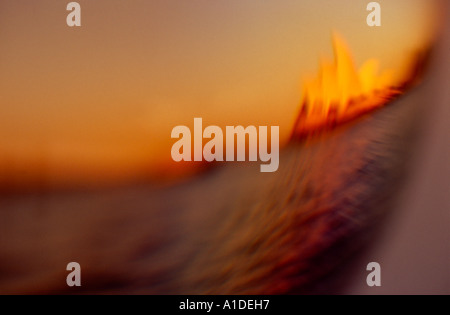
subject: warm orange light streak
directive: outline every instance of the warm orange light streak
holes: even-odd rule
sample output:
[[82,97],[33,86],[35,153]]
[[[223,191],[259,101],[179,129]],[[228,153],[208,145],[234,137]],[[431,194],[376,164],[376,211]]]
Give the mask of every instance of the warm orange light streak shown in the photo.
[[379,74],[379,61],[375,59],[368,59],[358,70],[355,65],[350,51],[344,41],[338,34],[333,33],[334,61],[322,60],[318,76],[308,80],[304,84],[304,92],[299,116],[294,131],[294,136],[303,136],[316,131],[351,119],[359,115],[384,105],[395,96],[401,94],[405,81],[396,79],[403,76],[395,76],[392,70],[386,70]]

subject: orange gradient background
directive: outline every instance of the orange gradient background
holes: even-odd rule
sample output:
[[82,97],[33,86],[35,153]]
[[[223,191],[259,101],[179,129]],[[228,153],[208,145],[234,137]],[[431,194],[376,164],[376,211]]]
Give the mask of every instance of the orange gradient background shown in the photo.
[[382,27],[368,27],[366,23],[368,0],[265,1],[211,0],[182,1],[106,0],[79,0],[82,10],[82,27],[73,29],[66,25],[66,6],[70,1],[38,0],[6,0],[0,2],[0,184],[18,186],[31,183],[40,185],[99,184],[148,178],[158,179],[178,172],[171,159],[170,150],[174,141],[170,136],[172,128],[178,125],[193,126],[193,117],[202,117],[205,125],[279,125],[282,145],[288,140],[299,108],[302,78],[317,71],[319,56],[331,56],[331,30],[338,30],[348,42],[358,66],[370,58],[379,58],[382,68],[400,70],[414,53],[430,43],[435,29],[440,1],[418,0],[378,1],[382,8]]

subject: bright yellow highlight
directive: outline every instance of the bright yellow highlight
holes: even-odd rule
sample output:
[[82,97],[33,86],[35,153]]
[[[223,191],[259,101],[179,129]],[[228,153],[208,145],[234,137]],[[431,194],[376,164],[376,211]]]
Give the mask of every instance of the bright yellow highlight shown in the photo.
[[303,135],[325,126],[332,125],[355,116],[361,113],[383,105],[394,96],[400,93],[400,82],[396,82],[392,71],[387,70],[379,74],[379,61],[375,59],[369,59],[357,71],[350,51],[342,38],[336,32],[333,36],[334,62],[322,59],[318,76],[304,82],[304,91],[299,118],[297,122],[295,134]]

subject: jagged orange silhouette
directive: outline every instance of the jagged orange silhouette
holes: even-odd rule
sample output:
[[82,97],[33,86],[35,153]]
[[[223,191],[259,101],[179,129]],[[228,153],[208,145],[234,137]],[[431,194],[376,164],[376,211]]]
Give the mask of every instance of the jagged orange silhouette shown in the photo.
[[364,113],[384,105],[403,92],[404,84],[395,80],[393,71],[387,70],[379,74],[379,61],[375,59],[369,59],[358,70],[355,66],[351,53],[344,41],[338,34],[333,33],[334,61],[322,60],[318,76],[304,82],[304,92],[299,115],[293,131],[293,137],[301,137],[352,119]]

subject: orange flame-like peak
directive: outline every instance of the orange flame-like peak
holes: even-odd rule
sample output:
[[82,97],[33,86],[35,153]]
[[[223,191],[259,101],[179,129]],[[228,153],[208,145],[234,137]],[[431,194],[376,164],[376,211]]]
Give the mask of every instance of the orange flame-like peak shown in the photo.
[[304,83],[304,92],[300,112],[294,131],[294,137],[301,137],[321,129],[328,128],[349,120],[369,111],[382,106],[401,93],[400,84],[396,84],[392,71],[385,71],[379,75],[379,62],[375,59],[368,60],[357,70],[355,66],[349,49],[340,36],[334,33],[333,38],[334,54],[335,58],[333,62],[322,59],[319,74],[316,78],[308,80]]

